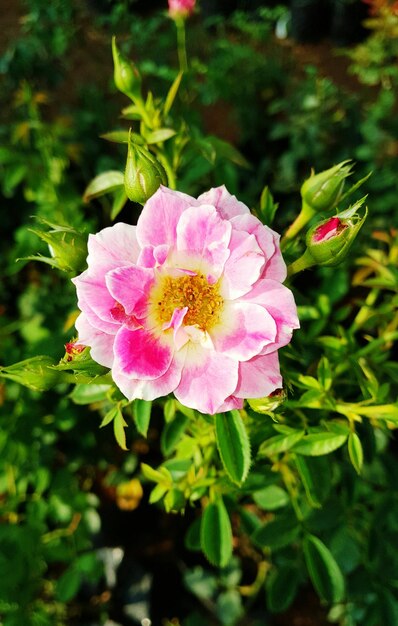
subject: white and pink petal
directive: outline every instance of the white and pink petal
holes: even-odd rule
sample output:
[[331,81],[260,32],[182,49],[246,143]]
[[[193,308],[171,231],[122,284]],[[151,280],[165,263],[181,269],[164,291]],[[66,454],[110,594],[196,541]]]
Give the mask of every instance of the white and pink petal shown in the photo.
[[213,188],[199,196],[198,201],[199,204],[208,204],[215,207],[223,219],[227,219],[228,220],[237,215],[248,214],[250,213],[249,208],[242,202],[237,200],[237,199],[234,195],[230,194],[224,185],[216,188]]
[[277,350],[269,354],[254,357],[248,361],[242,362],[239,365],[238,385],[234,391],[234,396],[241,398],[260,398],[269,396],[274,391],[282,386],[282,378],[280,372],[278,355]]
[[90,347],[90,353],[93,360],[106,367],[112,368],[113,362],[113,347],[115,336],[104,332],[93,327],[90,323],[85,313],[81,313],[75,322],[75,326],[78,334],[79,342],[83,345]]
[[106,275],[105,280],[107,288],[113,299],[122,305],[127,315],[134,315],[141,318],[146,314],[149,294],[155,279],[153,269],[144,268],[137,266],[131,266],[129,267],[123,267],[113,270]]
[[200,206],[188,208],[181,216],[177,226],[177,234],[176,245],[179,253],[190,255],[202,260],[212,268],[212,276],[217,280],[221,275],[226,261],[230,254],[229,246],[232,228],[229,222],[221,218],[214,207],[209,205],[202,205]]
[[230,247],[231,253],[224,266],[221,295],[227,299],[234,299],[247,293],[260,276],[265,260],[262,250],[258,246],[257,241],[254,235],[247,235],[245,232],[233,230],[231,236]]
[[186,406],[197,410],[201,412],[213,414],[219,411],[219,408],[234,391],[238,380],[238,363],[232,359],[217,352],[202,348],[200,344],[190,343],[182,349],[186,352],[186,356],[180,382],[174,393],[177,399]]
[[176,230],[178,222],[181,216],[187,208],[198,204],[197,200],[184,193],[171,190],[163,186],[161,186],[149,199],[146,203],[137,222],[137,238],[142,248],[148,245],[155,247],[161,245],[165,245],[174,246],[176,238]]
[[218,352],[238,361],[245,361],[260,353],[264,347],[274,343],[277,331],[275,321],[264,307],[247,302],[233,301],[226,304],[222,314],[221,322],[209,332],[215,347]]
[[123,223],[118,223],[113,226],[104,229],[94,235],[89,234],[88,243],[88,256],[87,260],[89,268],[97,272],[100,270],[103,273],[115,268],[135,263],[140,252],[140,247],[137,240],[137,227]]

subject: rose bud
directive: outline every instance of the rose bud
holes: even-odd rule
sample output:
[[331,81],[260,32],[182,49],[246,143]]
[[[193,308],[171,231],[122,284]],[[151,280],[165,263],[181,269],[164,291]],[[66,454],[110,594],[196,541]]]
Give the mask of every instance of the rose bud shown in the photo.
[[314,213],[319,212],[325,212],[334,209],[337,205],[342,195],[345,180],[351,173],[351,165],[347,165],[348,161],[344,161],[329,169],[317,174],[313,173],[303,184],[301,188],[301,194],[303,201]]
[[195,7],[196,0],[168,0],[169,12],[169,16],[173,19],[178,19],[180,18],[185,19],[190,16],[193,12]]
[[345,259],[358,233],[366,219],[368,211],[366,207],[362,218],[357,212],[366,198],[362,198],[350,208],[336,216],[327,219],[317,224],[308,231],[306,237],[307,248],[302,256],[291,264],[288,268],[288,275],[291,276],[314,265],[334,266],[337,265]]
[[125,171],[124,181],[126,194],[131,201],[139,203],[143,205],[157,190],[162,184],[167,186],[167,176],[163,167],[157,159],[145,148],[129,140],[127,160]]
[[66,354],[65,357],[68,362],[79,356],[86,348],[87,347],[74,341],[66,343],[65,346],[65,350]]
[[51,258],[39,256],[28,258],[45,262],[62,271],[75,275],[83,270],[86,265],[87,249],[87,236],[68,226],[54,224],[40,218],[40,222],[50,228],[47,230],[41,230],[31,229],[40,239],[47,243]]
[[114,64],[114,81],[118,90],[133,100],[141,100],[141,77],[135,65],[126,59],[119,51],[116,44],[116,38],[112,37],[112,52]]
[[328,219],[316,225],[308,231],[306,239],[307,249],[316,264],[320,265],[333,266],[337,265],[345,259],[359,231],[364,223],[368,212],[366,207],[363,218],[358,215],[354,206],[354,212],[350,210]]

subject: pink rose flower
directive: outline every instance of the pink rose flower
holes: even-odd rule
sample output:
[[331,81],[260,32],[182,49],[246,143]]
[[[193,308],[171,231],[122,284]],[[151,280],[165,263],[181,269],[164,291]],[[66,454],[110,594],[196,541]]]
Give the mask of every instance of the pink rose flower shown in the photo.
[[180,17],[185,18],[190,16],[193,12],[196,4],[196,0],[168,0],[169,11],[169,15],[173,18]]
[[184,405],[210,414],[243,407],[243,399],[267,396],[282,386],[277,350],[290,342],[293,329],[299,327],[296,306],[291,291],[280,283],[286,278],[286,267],[279,250],[279,236],[250,213],[249,209],[223,187],[212,189],[197,199],[162,186],[145,204],[136,226],[119,223],[88,237],[88,269],[73,280],[77,288],[78,305],[82,312],[76,322],[80,343],[91,347],[92,358],[112,371],[113,380],[127,398],[151,400],[172,393]]

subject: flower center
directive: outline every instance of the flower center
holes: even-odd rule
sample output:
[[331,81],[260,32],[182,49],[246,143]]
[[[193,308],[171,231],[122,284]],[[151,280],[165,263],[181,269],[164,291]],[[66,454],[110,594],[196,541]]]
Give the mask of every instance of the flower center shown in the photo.
[[206,277],[202,274],[177,277],[165,276],[156,284],[151,295],[151,299],[155,309],[155,314],[161,324],[169,322],[175,309],[189,308],[184,319],[184,325],[196,325],[202,330],[207,330],[218,322],[223,306],[223,300],[219,293],[218,283],[209,284]]

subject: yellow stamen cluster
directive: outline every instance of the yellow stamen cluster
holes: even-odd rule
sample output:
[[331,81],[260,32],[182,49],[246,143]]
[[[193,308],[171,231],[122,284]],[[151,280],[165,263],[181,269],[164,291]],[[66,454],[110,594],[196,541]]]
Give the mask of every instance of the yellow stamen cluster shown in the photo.
[[192,276],[184,276],[180,277],[162,276],[152,291],[151,298],[154,312],[159,322],[164,324],[169,322],[175,309],[189,307],[184,319],[184,325],[196,325],[202,330],[206,330],[218,323],[223,306],[223,300],[219,292],[219,283],[210,284],[203,274],[199,274]]

